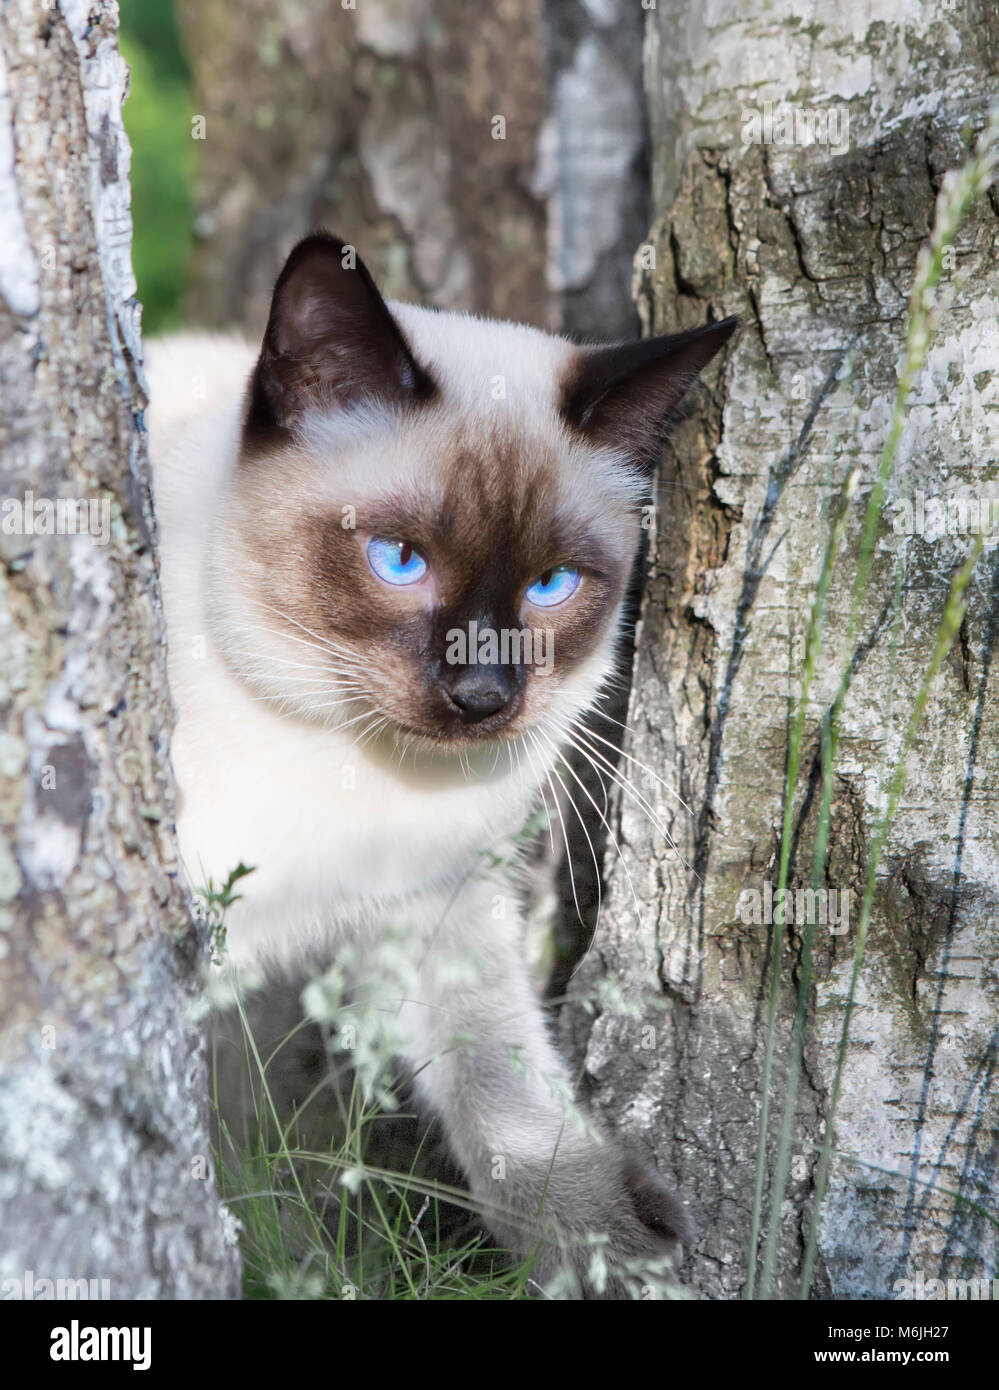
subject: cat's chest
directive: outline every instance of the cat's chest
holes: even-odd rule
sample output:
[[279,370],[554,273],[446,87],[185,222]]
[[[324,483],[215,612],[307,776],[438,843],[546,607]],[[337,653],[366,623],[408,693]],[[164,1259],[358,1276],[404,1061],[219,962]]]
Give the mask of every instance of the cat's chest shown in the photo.
[[371,757],[349,740],[278,717],[268,707],[235,690],[225,675],[200,670],[193,682],[182,673],[176,683],[179,718],[173,742],[173,757],[181,798],[178,828],[184,861],[195,884],[222,883],[239,862],[255,869],[239,886],[246,903],[233,917],[234,930],[251,916],[327,927],[337,918],[374,917],[382,904],[412,902],[475,870],[476,861],[518,827],[530,805],[530,790],[511,777],[422,777],[416,767]]

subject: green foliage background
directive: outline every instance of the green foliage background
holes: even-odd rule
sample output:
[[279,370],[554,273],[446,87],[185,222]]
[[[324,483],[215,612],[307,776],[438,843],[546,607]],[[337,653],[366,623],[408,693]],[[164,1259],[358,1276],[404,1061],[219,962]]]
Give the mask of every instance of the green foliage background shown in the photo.
[[143,331],[149,337],[180,325],[182,299],[193,238],[192,186],[194,157],[191,123],[190,76],[180,41],[172,0],[120,0],[120,48],[131,69],[130,94],[124,106],[124,122],[132,147],[131,181],[134,230],[133,257],[139,297],[144,306]]

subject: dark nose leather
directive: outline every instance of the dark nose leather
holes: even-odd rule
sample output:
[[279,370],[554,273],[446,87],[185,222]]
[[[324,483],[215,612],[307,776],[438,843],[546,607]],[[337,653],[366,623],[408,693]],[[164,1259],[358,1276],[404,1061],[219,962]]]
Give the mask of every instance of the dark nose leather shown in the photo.
[[495,666],[472,666],[467,668],[454,680],[443,687],[447,698],[454,705],[464,723],[476,723],[504,709],[510,701],[515,689],[515,683],[504,668]]

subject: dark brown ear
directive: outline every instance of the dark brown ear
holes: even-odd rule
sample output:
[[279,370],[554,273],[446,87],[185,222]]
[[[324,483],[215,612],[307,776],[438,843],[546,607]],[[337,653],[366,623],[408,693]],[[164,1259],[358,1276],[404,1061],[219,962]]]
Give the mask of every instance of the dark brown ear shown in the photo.
[[653,467],[659,455],[663,432],[682,397],[702,370],[733,333],[740,320],[735,317],[686,332],[622,345],[579,349],[564,380],[561,410],[566,421],[596,444],[623,448],[645,467]]
[[252,380],[246,427],[247,434],[292,428],[311,404],[347,405],[364,398],[416,401],[428,398],[436,388],[429,374],[417,363],[364,264],[350,245],[321,231],[295,245],[276,283],[261,352]]

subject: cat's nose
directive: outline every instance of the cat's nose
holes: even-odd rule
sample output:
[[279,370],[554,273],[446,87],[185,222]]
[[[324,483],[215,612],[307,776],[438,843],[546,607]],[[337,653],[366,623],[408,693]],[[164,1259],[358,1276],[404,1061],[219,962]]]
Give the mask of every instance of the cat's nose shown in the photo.
[[443,687],[446,696],[465,723],[476,723],[503,710],[509,703],[515,688],[515,683],[501,666],[471,667],[450,684]]

